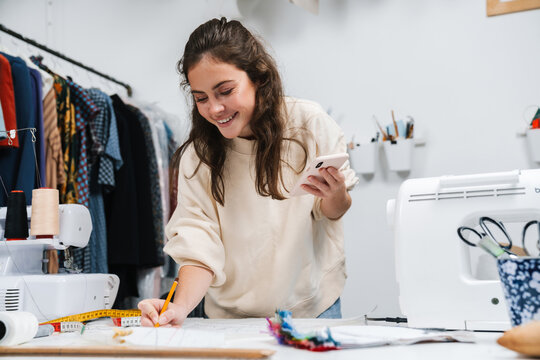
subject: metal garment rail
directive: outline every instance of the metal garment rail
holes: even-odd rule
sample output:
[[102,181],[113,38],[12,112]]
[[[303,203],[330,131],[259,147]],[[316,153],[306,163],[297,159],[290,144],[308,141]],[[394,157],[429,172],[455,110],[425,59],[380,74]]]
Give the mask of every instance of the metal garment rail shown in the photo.
[[73,64],[90,72],[100,76],[110,81],[118,84],[122,86],[127,89],[128,96],[132,97],[132,90],[131,86],[112,77],[96,70],[64,55],[56,51],[51,49],[44,45],[40,44],[34,40],[27,38],[16,32],[12,30],[5,27],[4,25],[0,24],[0,31],[4,32],[12,36],[25,42],[30,44],[35,47],[45,51],[55,56]]

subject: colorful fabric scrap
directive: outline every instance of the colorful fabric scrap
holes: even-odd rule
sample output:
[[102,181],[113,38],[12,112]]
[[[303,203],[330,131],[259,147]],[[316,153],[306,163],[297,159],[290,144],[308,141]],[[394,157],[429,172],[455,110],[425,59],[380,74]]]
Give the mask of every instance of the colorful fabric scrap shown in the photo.
[[278,310],[275,314],[275,320],[273,321],[267,318],[269,325],[269,329],[271,333],[277,340],[281,344],[295,347],[301,349],[317,352],[336,350],[340,349],[340,343],[333,339],[329,328],[326,327],[318,331],[304,334],[297,331],[292,324],[292,315],[290,311],[282,310]]

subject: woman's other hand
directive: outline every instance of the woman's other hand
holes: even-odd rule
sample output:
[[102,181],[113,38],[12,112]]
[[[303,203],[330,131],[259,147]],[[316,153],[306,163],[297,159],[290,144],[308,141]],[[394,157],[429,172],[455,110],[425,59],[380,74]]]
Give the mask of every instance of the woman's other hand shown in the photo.
[[346,187],[344,175],[340,171],[333,167],[319,169],[319,172],[323,179],[322,181],[313,176],[308,177],[308,181],[312,184],[308,185],[305,184],[301,186],[305,191],[315,196],[322,198],[321,209],[322,213],[329,219],[338,219],[351,207],[351,199]]

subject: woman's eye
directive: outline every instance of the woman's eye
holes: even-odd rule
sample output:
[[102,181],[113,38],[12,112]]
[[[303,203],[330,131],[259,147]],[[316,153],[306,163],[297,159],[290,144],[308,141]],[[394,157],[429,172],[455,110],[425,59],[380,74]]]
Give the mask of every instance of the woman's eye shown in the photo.
[[202,97],[200,98],[195,98],[195,101],[198,103],[203,102],[207,100],[207,97]]
[[232,87],[231,89],[225,90],[220,92],[221,95],[227,95],[231,94],[232,90],[233,91]]

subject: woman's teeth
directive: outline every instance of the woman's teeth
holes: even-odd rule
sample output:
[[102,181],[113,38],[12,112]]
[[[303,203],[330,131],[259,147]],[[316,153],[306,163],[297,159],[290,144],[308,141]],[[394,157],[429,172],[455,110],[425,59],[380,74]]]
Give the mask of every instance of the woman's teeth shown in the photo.
[[231,116],[227,118],[222,120],[218,120],[217,122],[221,124],[224,124],[228,122],[233,118],[235,114],[231,115]]

